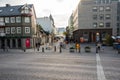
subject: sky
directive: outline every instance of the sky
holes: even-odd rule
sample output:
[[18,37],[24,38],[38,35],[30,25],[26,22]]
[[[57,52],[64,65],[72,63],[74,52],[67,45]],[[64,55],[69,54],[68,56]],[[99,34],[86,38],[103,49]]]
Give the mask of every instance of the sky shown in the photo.
[[0,0],[0,6],[5,6],[6,4],[10,4],[11,6],[14,5],[12,6],[17,5],[22,5],[27,3],[28,4],[34,4],[36,14],[37,18],[44,17],[49,17],[50,13],[52,15],[55,23],[56,28],[57,27],[66,27],[68,24],[68,20],[73,11],[75,10],[80,0]]

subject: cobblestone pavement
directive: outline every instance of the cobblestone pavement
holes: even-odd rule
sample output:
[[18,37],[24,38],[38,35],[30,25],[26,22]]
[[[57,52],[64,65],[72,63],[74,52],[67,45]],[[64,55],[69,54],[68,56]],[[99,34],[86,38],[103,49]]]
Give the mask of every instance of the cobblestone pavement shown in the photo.
[[46,50],[46,52],[44,53],[32,50],[31,49],[26,52],[19,51],[19,50],[6,52],[2,52],[0,55],[0,80],[120,80],[120,54],[118,54],[116,50],[115,50],[111,47],[106,47],[105,46],[104,51],[100,51],[97,55],[95,51],[95,46],[90,44],[89,46],[91,46],[91,51],[90,53],[86,53],[84,50],[84,47],[89,44],[84,44],[82,45],[81,46],[81,53],[76,53],[78,52],[73,53],[69,53],[69,49],[68,49],[70,45],[65,49],[62,49],[62,53],[59,53],[59,49],[57,52],[54,52],[54,50]]

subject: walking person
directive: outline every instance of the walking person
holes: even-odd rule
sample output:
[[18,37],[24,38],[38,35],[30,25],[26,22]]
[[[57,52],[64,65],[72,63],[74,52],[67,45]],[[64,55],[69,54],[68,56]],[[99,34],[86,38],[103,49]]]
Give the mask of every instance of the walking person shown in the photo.
[[80,54],[80,44],[78,43],[76,43],[76,52],[79,52]]
[[99,41],[97,44],[97,47],[98,53],[101,49],[101,43]]
[[7,53],[9,48],[7,45],[6,48]]

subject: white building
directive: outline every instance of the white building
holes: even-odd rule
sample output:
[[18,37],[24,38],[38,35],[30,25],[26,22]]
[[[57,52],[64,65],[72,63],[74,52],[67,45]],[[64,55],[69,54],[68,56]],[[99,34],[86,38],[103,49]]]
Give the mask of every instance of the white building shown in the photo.
[[41,26],[44,30],[45,31],[50,33],[51,35],[49,37],[49,43],[51,43],[53,39],[53,38],[57,31],[56,32],[56,28],[54,24],[54,18],[53,20],[52,15],[48,16],[50,17],[45,17],[37,18],[37,24],[40,25],[41,25]]

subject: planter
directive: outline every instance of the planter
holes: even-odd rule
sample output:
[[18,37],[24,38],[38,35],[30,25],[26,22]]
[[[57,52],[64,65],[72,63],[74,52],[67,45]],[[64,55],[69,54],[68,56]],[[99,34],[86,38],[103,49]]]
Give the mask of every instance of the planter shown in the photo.
[[75,48],[74,47],[70,47],[69,50],[71,52],[75,52]]
[[91,47],[87,46],[85,48],[85,52],[91,52]]

